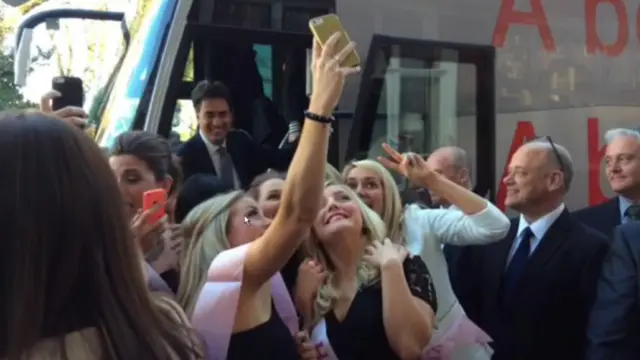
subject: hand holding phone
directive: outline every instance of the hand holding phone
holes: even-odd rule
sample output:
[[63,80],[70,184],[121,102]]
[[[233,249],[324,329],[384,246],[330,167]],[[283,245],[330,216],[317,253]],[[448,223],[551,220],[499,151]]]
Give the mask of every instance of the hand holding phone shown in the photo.
[[[339,33],[340,37],[336,47],[338,51],[344,48],[351,43],[351,41],[340,20],[336,14],[329,14],[314,18],[309,21],[309,27],[314,36],[323,47],[333,34]],[[350,52],[340,65],[344,67],[350,67],[354,68],[360,66],[361,61],[358,54],[355,49]]]
[[143,194],[142,209],[143,212],[152,211],[154,212],[148,216],[147,220],[150,224],[154,224],[161,220],[165,215],[165,208],[167,200],[167,192],[163,189],[155,189],[153,190],[147,191]]

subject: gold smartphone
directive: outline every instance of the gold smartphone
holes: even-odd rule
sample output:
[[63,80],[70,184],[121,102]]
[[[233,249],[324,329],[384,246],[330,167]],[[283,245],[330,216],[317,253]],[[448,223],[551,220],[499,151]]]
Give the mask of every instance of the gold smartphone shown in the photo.
[[[333,34],[338,33],[342,34],[337,44],[337,49],[342,49],[348,45],[351,41],[340,20],[336,14],[328,14],[319,17],[313,18],[309,21],[309,27],[314,36],[319,42],[323,46]],[[356,67],[360,65],[360,58],[355,49],[344,59],[344,61],[339,65],[346,67]]]

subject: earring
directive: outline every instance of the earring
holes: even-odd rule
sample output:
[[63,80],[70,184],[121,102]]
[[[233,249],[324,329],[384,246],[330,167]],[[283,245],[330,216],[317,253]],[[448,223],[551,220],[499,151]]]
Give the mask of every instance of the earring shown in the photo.
[[249,218],[245,216],[243,220],[243,221],[245,225],[250,225],[250,220]]

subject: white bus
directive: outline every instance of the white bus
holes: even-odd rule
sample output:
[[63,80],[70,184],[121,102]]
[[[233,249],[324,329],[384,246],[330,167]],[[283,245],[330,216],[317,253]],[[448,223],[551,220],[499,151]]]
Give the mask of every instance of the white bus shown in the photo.
[[[500,182],[508,157],[520,143],[534,136],[547,135],[572,152],[576,176],[567,204],[574,209],[603,201],[609,193],[601,171],[603,132],[612,127],[636,127],[640,101],[639,0],[392,0],[147,0],[147,9],[104,93],[106,102],[92,113],[99,126],[96,141],[107,147],[119,133],[132,129],[144,129],[168,135],[173,128],[186,138],[195,131],[193,110],[189,106],[190,91],[199,79],[220,80],[230,86],[236,107],[236,123],[261,139],[268,131],[281,137],[286,129],[285,121],[297,117],[304,106],[307,84],[306,58],[311,38],[308,28],[309,18],[335,11],[357,44],[363,61],[363,72],[350,83],[338,109],[339,125],[331,144],[330,161],[339,167],[351,158],[377,155],[381,141],[390,141],[405,149],[426,153],[441,145],[459,145],[470,154],[477,193],[487,194],[500,205],[505,195]],[[25,21],[19,31],[17,55],[24,54],[29,31],[47,19],[41,14],[40,19]],[[28,63],[22,55],[17,63],[23,67]]]

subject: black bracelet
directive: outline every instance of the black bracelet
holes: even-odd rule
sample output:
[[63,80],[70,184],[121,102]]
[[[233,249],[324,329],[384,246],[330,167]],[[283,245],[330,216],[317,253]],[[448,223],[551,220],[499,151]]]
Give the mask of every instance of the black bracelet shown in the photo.
[[331,124],[336,119],[332,116],[325,116],[321,115],[311,112],[307,109],[304,113],[305,118],[314,121],[326,124]]

